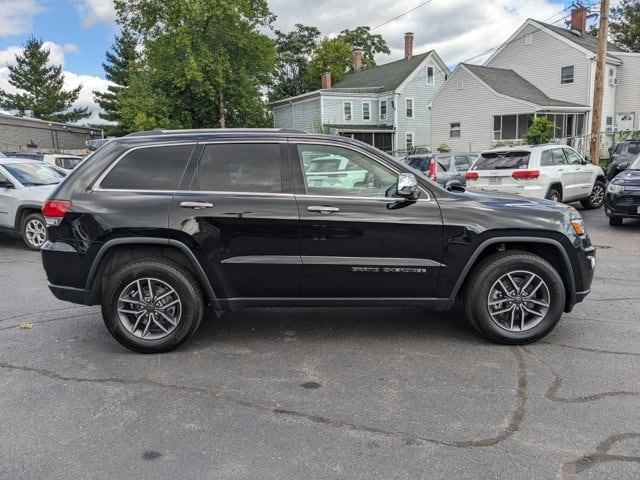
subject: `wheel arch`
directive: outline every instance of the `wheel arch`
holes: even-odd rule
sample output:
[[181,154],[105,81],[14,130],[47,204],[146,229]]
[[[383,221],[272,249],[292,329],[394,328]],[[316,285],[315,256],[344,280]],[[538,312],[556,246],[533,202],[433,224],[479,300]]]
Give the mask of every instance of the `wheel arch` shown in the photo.
[[156,257],[170,260],[189,270],[202,289],[206,302],[213,304],[216,309],[221,309],[210,281],[196,257],[185,244],[176,240],[157,238],[135,238],[119,238],[108,241],[101,247],[93,261],[86,280],[85,289],[89,294],[90,304],[97,304],[101,295],[103,278],[115,269],[132,261],[144,257]]
[[20,230],[25,217],[33,213],[42,213],[42,205],[29,204],[20,205],[17,209],[14,220],[14,228],[18,231]]
[[548,188],[546,193],[545,198],[547,198],[551,190],[556,190],[559,192],[561,200],[562,202],[563,194],[563,187],[561,182],[555,182],[551,183]]
[[537,237],[496,237],[484,241],[475,251],[465,265],[451,293],[449,300],[452,306],[456,298],[460,294],[471,273],[472,269],[488,256],[504,250],[520,250],[540,256],[554,265],[559,267],[557,270],[563,281],[567,294],[564,309],[565,313],[570,311],[576,301],[575,275],[568,254],[560,242],[554,239]]

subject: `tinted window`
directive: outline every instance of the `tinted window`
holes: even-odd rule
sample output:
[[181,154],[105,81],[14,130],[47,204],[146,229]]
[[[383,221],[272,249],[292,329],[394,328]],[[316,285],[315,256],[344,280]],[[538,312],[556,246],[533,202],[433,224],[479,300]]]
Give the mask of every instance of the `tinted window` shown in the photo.
[[562,149],[554,149],[550,152],[552,152],[552,156],[554,165],[563,165],[567,164],[567,161]]
[[136,190],[176,190],[182,178],[189,157],[194,147],[193,145],[174,145],[170,146],[147,147],[133,150],[125,155],[101,182],[101,188]]
[[513,169],[518,169],[527,168],[530,156],[530,152],[518,151],[513,151],[511,152],[486,152],[480,155],[473,167],[473,170]]
[[72,169],[76,167],[81,161],[83,159],[72,157],[59,157],[55,159],[55,164],[60,167],[66,169]]
[[546,166],[552,166],[553,164],[553,158],[551,150],[546,150],[541,152],[541,156],[540,165],[541,167]]
[[266,143],[264,144],[212,144],[206,146],[198,166],[198,184],[200,190],[209,191],[253,192],[276,193],[282,193],[281,162],[280,145],[275,143]]
[[429,169],[429,161],[427,157],[421,156],[416,157],[407,157],[406,164],[415,169],[423,172]]

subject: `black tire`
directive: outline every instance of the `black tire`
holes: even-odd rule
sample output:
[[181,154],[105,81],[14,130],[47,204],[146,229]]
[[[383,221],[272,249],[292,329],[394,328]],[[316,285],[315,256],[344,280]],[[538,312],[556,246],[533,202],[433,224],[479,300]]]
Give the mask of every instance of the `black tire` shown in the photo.
[[[549,262],[539,256],[522,251],[506,251],[489,256],[474,268],[467,281],[464,302],[465,313],[468,320],[484,337],[493,342],[514,345],[528,344],[543,338],[555,327],[563,312],[565,301],[565,287],[559,274]],[[499,282],[508,276],[513,279],[500,288]],[[514,289],[510,298],[504,287]],[[515,286],[523,287],[520,293],[515,292]],[[534,288],[531,294],[524,289]],[[546,303],[546,308],[541,305]]]
[[557,189],[553,188],[550,188],[546,196],[546,199],[557,202],[561,202],[562,200],[560,193]]
[[203,318],[204,302],[202,292],[198,284],[189,271],[177,264],[164,259],[154,258],[146,258],[121,267],[107,280],[103,291],[102,304],[103,319],[109,331],[118,342],[130,349],[140,353],[159,353],[169,351],[179,346],[194,334]]
[[587,209],[596,209],[602,207],[606,191],[606,186],[604,182],[597,179],[592,190],[589,197],[580,201],[582,206]]
[[35,212],[24,217],[21,226],[21,235],[24,242],[27,247],[32,250],[39,250],[48,238],[45,220],[42,214]]
[[623,224],[623,217],[611,216],[609,218],[609,225],[612,226],[622,226]]

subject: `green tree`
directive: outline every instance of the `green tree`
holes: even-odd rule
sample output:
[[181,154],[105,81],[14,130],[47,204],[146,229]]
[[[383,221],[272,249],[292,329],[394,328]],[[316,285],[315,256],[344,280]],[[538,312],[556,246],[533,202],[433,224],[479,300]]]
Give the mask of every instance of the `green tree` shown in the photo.
[[[390,50],[386,42],[380,34],[371,35],[369,26],[359,26],[352,30],[346,29],[341,32],[339,36],[344,41],[349,44],[352,50],[356,47],[362,48],[362,69],[376,67],[374,56],[379,53],[390,54]],[[351,63],[350,70],[353,70],[353,63]]]
[[636,0],[622,0],[618,5],[610,9],[610,21],[609,23],[610,35],[614,43],[620,47],[635,52],[640,52],[640,3]]
[[122,108],[118,93],[129,86],[130,82],[130,73],[135,67],[137,60],[137,55],[136,50],[137,42],[135,37],[132,32],[124,28],[120,35],[116,36],[115,42],[112,46],[112,52],[106,52],[106,61],[102,65],[105,72],[105,78],[113,83],[107,87],[107,91],[102,92],[98,91],[93,91],[95,102],[105,111],[100,114],[100,118],[112,122],[117,122],[117,126],[111,127],[105,126],[108,135],[120,135],[128,132],[121,127],[121,114]]
[[316,46],[316,42],[320,35],[320,31],[315,27],[296,24],[296,29],[286,34],[280,31],[276,31],[277,70],[269,97],[270,101],[274,101],[284,98],[302,94],[311,90],[306,79],[306,72],[311,58]]
[[342,80],[351,66],[353,62],[351,46],[346,41],[339,37],[331,39],[325,38],[315,50],[306,72],[306,81],[311,90],[315,90],[321,88],[321,73],[330,72],[332,76],[332,82],[336,83]]
[[69,91],[63,90],[64,78],[61,65],[48,66],[50,50],[43,47],[43,41],[30,37],[24,45],[24,53],[15,55],[15,65],[8,65],[9,73],[9,83],[19,91],[14,94],[10,94],[0,88],[0,107],[9,110],[17,110],[19,114],[23,116],[29,111],[38,119],[63,122],[73,122],[89,116],[88,108],[70,108],[77,99],[82,86]]
[[259,31],[270,26],[274,19],[265,0],[221,0],[214,2],[207,0],[115,0],[115,6],[119,23],[139,36],[144,47],[144,57],[139,69],[130,74],[130,87],[117,93],[121,102],[123,127],[131,129],[162,127],[183,127],[187,128],[264,126],[268,120],[260,88],[269,83],[275,70],[275,43]]
[[524,136],[525,143],[532,145],[549,143],[548,142],[555,138],[555,126],[553,122],[544,117],[535,117]]

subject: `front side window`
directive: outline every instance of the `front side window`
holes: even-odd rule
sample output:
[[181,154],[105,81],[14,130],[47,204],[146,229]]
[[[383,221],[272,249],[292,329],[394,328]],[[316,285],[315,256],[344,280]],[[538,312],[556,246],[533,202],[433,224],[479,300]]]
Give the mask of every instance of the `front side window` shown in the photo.
[[455,122],[450,124],[450,138],[459,138],[461,135],[461,125],[459,122]]
[[370,120],[370,103],[368,102],[363,102],[362,107],[362,116],[363,120]]
[[280,144],[275,143],[267,143],[263,144],[211,144],[206,146],[200,159],[197,172],[197,184],[200,191],[282,193]]
[[573,150],[566,148],[565,147],[564,152],[567,158],[569,164],[578,165],[580,165],[584,163],[582,158],[578,153]]
[[407,97],[406,102],[406,118],[413,118],[414,114],[414,110],[413,99]]
[[359,152],[338,146],[324,145],[300,144],[298,150],[303,173],[305,193],[310,195],[333,196],[382,197],[395,193],[394,189],[390,189],[396,181],[396,174],[377,161]]
[[561,68],[561,84],[569,84],[574,82],[574,66],[572,65],[570,66],[566,66]]
[[385,120],[387,115],[387,101],[385,100],[380,100],[380,118],[381,120]]
[[343,106],[344,120],[347,121],[351,121],[352,119],[352,103],[350,102],[344,102]]
[[101,182],[100,188],[132,190],[177,190],[184,173],[187,162],[195,145],[166,145],[140,148],[129,151],[114,167]]

